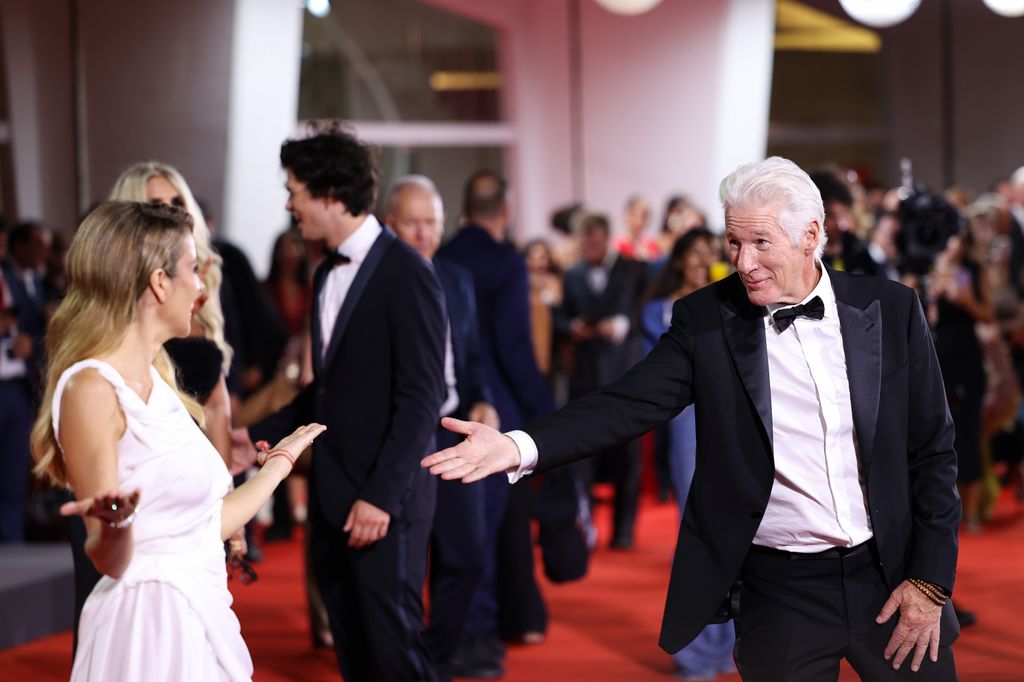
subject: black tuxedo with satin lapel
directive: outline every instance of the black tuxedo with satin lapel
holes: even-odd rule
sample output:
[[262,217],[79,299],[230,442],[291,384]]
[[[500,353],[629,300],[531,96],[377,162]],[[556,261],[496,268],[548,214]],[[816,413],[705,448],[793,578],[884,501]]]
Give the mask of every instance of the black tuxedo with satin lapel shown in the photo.
[[[648,356],[617,382],[526,428],[539,447],[538,472],[557,466],[641,434],[678,413],[686,404],[695,403],[698,435],[696,471],[680,529],[660,640],[662,648],[674,652],[690,641],[713,616],[738,575],[769,499],[774,477],[771,401],[763,308],[751,304],[738,277],[734,275],[676,302],[671,327]],[[863,478],[879,561],[890,590],[906,577],[915,577],[953,588],[960,507],[955,489],[956,469],[952,424],[929,330],[915,292],[883,278],[850,275],[828,270],[837,300]],[[942,643],[950,643],[959,630],[949,604],[943,610]]]
[[[420,459],[433,450],[439,410],[446,392],[443,370],[446,326],[443,294],[431,265],[384,228],[361,264],[344,299],[330,338],[324,339],[320,328],[319,297],[328,273],[326,264],[315,273],[311,336],[315,380],[290,406],[251,429],[252,437],[273,441],[300,424],[316,421],[328,427],[314,445],[310,483],[310,559],[330,620],[339,666],[345,680],[432,680],[436,677],[422,635],[423,622],[422,591],[426,573],[427,545],[436,498],[436,483],[419,465]],[[341,531],[354,501],[363,500],[389,513],[391,520],[386,537],[364,549],[348,548],[348,534]]]

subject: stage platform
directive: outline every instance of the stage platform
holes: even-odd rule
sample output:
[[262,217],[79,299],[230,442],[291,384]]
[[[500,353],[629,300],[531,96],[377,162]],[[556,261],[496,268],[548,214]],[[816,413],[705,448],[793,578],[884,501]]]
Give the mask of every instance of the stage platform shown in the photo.
[[31,640],[71,628],[74,614],[74,574],[70,547],[64,543],[42,543],[19,545],[0,545],[0,651]]

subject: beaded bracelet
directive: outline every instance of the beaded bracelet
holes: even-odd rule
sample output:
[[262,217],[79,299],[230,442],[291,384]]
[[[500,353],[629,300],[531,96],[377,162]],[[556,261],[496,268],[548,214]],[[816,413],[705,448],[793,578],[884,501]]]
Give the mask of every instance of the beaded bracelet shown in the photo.
[[908,582],[924,594],[934,604],[938,606],[943,606],[949,597],[941,587],[930,582],[916,578],[909,578]]

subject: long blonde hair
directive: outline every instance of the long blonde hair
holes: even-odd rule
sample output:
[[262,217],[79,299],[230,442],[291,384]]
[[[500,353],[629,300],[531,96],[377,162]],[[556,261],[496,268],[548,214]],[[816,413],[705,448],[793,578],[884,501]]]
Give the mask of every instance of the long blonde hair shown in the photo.
[[[68,485],[65,463],[59,451],[52,421],[52,404],[57,382],[64,371],[77,362],[109,353],[122,341],[135,316],[138,303],[148,287],[151,273],[162,268],[173,277],[182,249],[183,239],[192,229],[191,216],[178,209],[141,203],[108,201],[101,204],[84,219],[71,244],[68,253],[68,292],[50,320],[46,336],[48,364],[45,394],[31,436],[31,449],[36,462],[33,473],[58,485]],[[181,397],[191,415],[202,424],[203,410],[198,403],[178,389],[173,364],[162,348],[152,363],[159,374]]]
[[220,287],[223,279],[222,268],[223,258],[212,248],[210,231],[200,208],[182,175],[172,166],[156,161],[148,161],[134,164],[125,170],[116,181],[109,198],[113,200],[148,202],[147,186],[150,179],[161,176],[170,183],[183,199],[185,209],[191,216],[194,224],[193,231],[200,271],[207,299],[193,317],[200,323],[205,337],[217,345],[223,356],[222,371],[228,373],[234,351],[224,337],[224,318],[220,300]]

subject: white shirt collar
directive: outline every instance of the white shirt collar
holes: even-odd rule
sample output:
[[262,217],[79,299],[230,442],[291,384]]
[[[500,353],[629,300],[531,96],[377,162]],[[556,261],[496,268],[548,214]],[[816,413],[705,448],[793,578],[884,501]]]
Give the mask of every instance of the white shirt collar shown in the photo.
[[837,318],[838,316],[835,296],[827,270],[820,261],[816,261],[816,266],[819,270],[821,275],[817,284],[807,296],[797,304],[781,303],[767,305],[767,314],[764,319],[766,327],[772,327],[772,315],[778,310],[800,304],[805,304],[816,296],[820,297],[824,305],[824,318]]
[[362,224],[337,247],[338,253],[348,257],[354,265],[361,263],[365,258],[383,229],[374,215],[368,214]]

